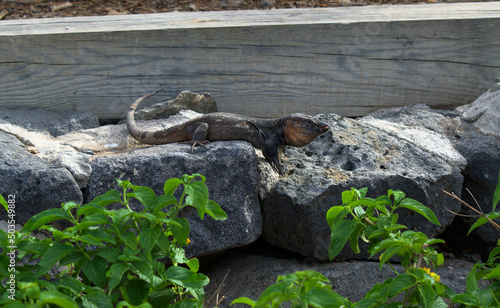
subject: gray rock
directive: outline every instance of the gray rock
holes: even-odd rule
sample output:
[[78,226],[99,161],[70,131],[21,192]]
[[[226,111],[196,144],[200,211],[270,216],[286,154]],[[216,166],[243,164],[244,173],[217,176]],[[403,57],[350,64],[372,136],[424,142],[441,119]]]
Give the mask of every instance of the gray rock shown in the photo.
[[[498,113],[494,107],[500,107],[500,100],[499,91],[494,88],[487,92],[470,105],[460,107],[453,111],[433,110],[426,105],[400,107],[381,110],[369,115],[370,117],[412,127],[424,127],[445,137],[450,141],[453,148],[463,156],[468,163],[462,173],[464,177],[463,189],[452,191],[458,195],[462,194],[462,199],[471,205],[476,206],[475,198],[485,213],[489,213],[492,209],[492,197],[497,184],[500,168],[500,139],[497,134],[491,133],[487,135],[482,132],[489,132],[479,126],[492,127],[498,124],[499,120],[494,120]],[[490,245],[496,245],[498,238],[498,233],[491,225],[483,225],[474,234]],[[467,223],[462,227],[467,229],[475,222],[476,218],[462,218]],[[474,214],[463,205],[462,213],[467,215]],[[444,150],[443,142],[439,142],[440,151]],[[477,117],[472,117],[472,111],[477,113]],[[472,123],[468,122],[473,119],[477,120]],[[472,193],[473,198],[466,189]],[[485,124],[489,122],[490,126]]]
[[488,135],[494,135],[500,138],[500,83],[497,84],[474,101],[474,102],[459,109],[462,113],[462,118],[467,121],[472,123],[481,133]]
[[66,134],[57,138],[54,138],[46,132],[36,132],[30,131],[22,127],[8,123],[0,123],[0,130],[13,136],[23,143],[27,150],[51,164],[63,167],[69,170],[81,189],[85,188],[91,172],[90,163],[90,155],[83,153],[77,151],[74,147],[66,145],[62,142],[58,138],[64,138],[75,133]]
[[64,150],[58,151],[56,155],[51,155],[45,159],[56,165],[66,168],[72,175],[80,188],[82,189],[86,188],[90,176],[92,172],[92,169],[90,165],[90,159],[91,155],[83,153],[67,149],[69,150]]
[[[79,203],[83,202],[83,196],[75,180],[69,171],[65,168],[51,164],[28,152],[23,144],[13,136],[0,131],[0,143],[2,147],[0,154],[0,193],[4,196],[15,194],[16,206],[16,223],[23,224],[27,222],[32,216],[39,212],[52,208],[59,207],[61,203],[71,201]],[[0,219],[5,219],[5,212],[1,211]]]
[[[492,210],[492,201],[494,192],[499,179],[500,165],[500,138],[495,135],[485,135],[480,132],[471,124],[459,118],[454,118],[444,122],[442,126],[446,127],[447,135],[456,148],[467,160],[468,164],[464,171],[464,181],[462,195],[462,199],[469,204],[477,208],[476,201],[485,213],[490,213]],[[473,234],[486,243],[495,246],[498,240],[498,231],[488,224],[476,229]],[[467,223],[464,227],[468,229],[478,218],[462,218]],[[476,214],[462,205],[462,213],[467,215]],[[495,220],[500,224],[500,219]]]
[[209,113],[218,111],[215,100],[208,94],[199,94],[188,91],[182,91],[174,100],[162,101],[149,107],[139,109],[135,113],[135,119],[146,120],[152,119],[165,118],[178,113],[183,110],[191,110],[200,113]]
[[98,127],[99,123],[97,117],[91,113],[86,112],[70,111],[72,110],[56,112],[39,109],[28,109],[24,108],[12,109],[0,108],[0,121],[4,121],[24,128],[33,132],[47,132],[55,137],[79,130]]
[[170,144],[140,149],[129,150],[119,153],[96,157],[91,164],[93,172],[90,178],[86,192],[86,201],[117,187],[114,179],[129,180],[135,185],[147,186],[152,188],[158,195],[163,193],[163,186],[166,180],[173,177],[179,177],[184,174],[202,173],[206,177],[211,199],[217,202],[228,215],[228,219],[224,221],[215,221],[207,215],[201,222],[197,214],[185,213],[191,224],[190,244],[187,249],[188,256],[197,256],[219,252],[227,249],[246,245],[256,240],[261,235],[261,221],[260,208],[257,195],[257,174],[255,158],[255,151],[249,143],[232,141],[230,142],[213,142],[204,147],[197,147],[192,154],[190,145]]
[[[368,262],[364,261],[348,262],[318,263],[313,258],[297,259],[286,259],[273,257],[268,255],[231,253],[223,258],[215,265],[201,271],[210,278],[210,283],[205,289],[208,300],[215,294],[209,305],[214,305],[217,295],[227,297],[218,307],[230,307],[230,303],[238,297],[248,297],[256,301],[265,289],[276,282],[277,277],[298,271],[313,270],[321,273],[329,279],[334,291],[351,301],[356,302],[365,297],[366,293],[377,283],[383,283],[386,279],[395,277],[395,273],[386,263],[380,271],[378,262]],[[452,259],[445,261],[444,265],[434,271],[441,277],[442,282],[458,293],[465,292],[466,279],[474,263]],[[398,272],[403,272],[403,268],[399,265],[393,265]],[[231,307],[246,307],[240,303]],[[222,282],[227,273],[227,277],[223,285]]]
[[[325,219],[327,210],[332,206],[341,204],[341,192],[353,188],[369,187],[369,197],[377,197],[387,193],[387,189],[402,189],[408,196],[432,208],[442,226],[433,225],[416,213],[408,211],[401,211],[399,222],[430,236],[436,236],[453,220],[454,215],[447,211],[445,207],[453,211],[459,210],[460,204],[452,200],[442,193],[441,188],[453,191],[461,191],[463,176],[459,173],[465,161],[449,144],[448,140],[426,129],[412,130],[392,125],[388,122],[374,122],[372,117],[367,121],[358,121],[331,115],[324,115],[319,117],[330,124],[331,130],[304,148],[286,148],[282,160],[288,174],[279,179],[274,188],[262,194],[263,237],[271,244],[322,260],[326,260],[330,241],[330,230]],[[433,142],[438,143],[448,143],[446,150],[435,148],[430,152],[426,147]],[[360,257],[352,254],[348,248],[338,256],[339,260]],[[398,138],[398,131],[407,134],[408,138]],[[419,136],[419,132],[426,135],[426,139],[409,137]]]

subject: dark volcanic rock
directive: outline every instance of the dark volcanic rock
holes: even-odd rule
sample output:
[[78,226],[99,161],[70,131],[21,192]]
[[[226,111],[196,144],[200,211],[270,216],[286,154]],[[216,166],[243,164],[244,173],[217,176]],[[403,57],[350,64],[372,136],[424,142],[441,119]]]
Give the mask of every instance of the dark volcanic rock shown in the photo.
[[[321,273],[327,277],[331,283],[333,291],[347,298],[352,302],[356,302],[365,297],[366,293],[377,283],[383,283],[386,279],[396,277],[394,272],[387,263],[380,271],[378,262],[367,262],[363,261],[353,262],[342,262],[320,263],[311,258],[299,259],[282,259],[272,255],[232,253],[220,259],[216,265],[203,271],[210,279],[210,283],[206,288],[207,299],[211,297],[222,283],[223,278],[227,275],[226,280],[219,292],[219,298],[225,295],[226,299],[217,307],[232,307],[242,308],[247,306],[239,304],[230,306],[231,301],[239,297],[248,297],[254,300],[258,299],[266,288],[275,283],[278,277],[298,271],[313,270]],[[446,261],[444,265],[434,271],[441,276],[441,281],[457,293],[464,292],[467,276],[474,265],[470,262],[452,259]],[[393,265],[396,270],[401,273],[405,270],[399,265]],[[214,305],[213,299],[209,304]]]
[[211,199],[217,202],[228,215],[228,219],[224,221],[215,221],[207,215],[201,222],[197,214],[191,215],[187,213],[191,225],[190,244],[187,251],[190,256],[196,256],[219,252],[227,249],[246,245],[254,241],[261,235],[261,222],[260,209],[257,194],[257,173],[255,159],[255,151],[248,142],[212,142],[205,147],[197,147],[191,154],[191,145],[171,144],[140,149],[130,150],[124,153],[96,157],[92,163],[92,174],[89,181],[86,197],[87,201],[116,187],[115,179],[129,180],[135,185],[147,186],[152,188],[158,195],[163,194],[163,186],[166,180],[173,177],[179,177],[184,174],[202,173],[206,177]]
[[[22,143],[12,136],[6,133],[0,132],[0,142],[2,150],[0,152],[0,192],[6,199],[8,195],[15,195],[16,215],[16,223],[23,224],[27,222],[33,215],[47,209],[59,207],[64,202],[73,201],[79,203],[83,201],[82,194],[78,185],[71,174],[67,169],[47,162],[28,152]],[[5,211],[1,211],[0,219],[6,219]]]

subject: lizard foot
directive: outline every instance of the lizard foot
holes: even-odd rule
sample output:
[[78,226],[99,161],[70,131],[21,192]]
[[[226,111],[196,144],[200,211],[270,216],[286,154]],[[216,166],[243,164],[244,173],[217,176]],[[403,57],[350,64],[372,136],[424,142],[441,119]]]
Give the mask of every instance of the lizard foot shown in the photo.
[[179,143],[182,144],[189,144],[193,145],[191,147],[192,153],[194,152],[194,148],[197,146],[201,146],[205,147],[206,143],[207,144],[211,142],[207,140],[188,140],[190,141],[184,141]]

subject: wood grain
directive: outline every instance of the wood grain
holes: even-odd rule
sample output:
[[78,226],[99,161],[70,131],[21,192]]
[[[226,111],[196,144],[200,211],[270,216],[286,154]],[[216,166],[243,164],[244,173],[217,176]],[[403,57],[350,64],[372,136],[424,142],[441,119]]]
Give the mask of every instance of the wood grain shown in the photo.
[[5,107],[38,107],[53,110],[71,109],[94,112],[101,118],[122,118],[134,99],[160,88],[166,88],[153,101],[170,98],[184,90],[210,93],[218,103],[219,110],[254,116],[272,117],[297,112],[312,114],[323,113],[336,113],[347,116],[359,116],[381,108],[422,103],[437,107],[451,107],[471,102],[494,84],[500,73],[500,2],[321,9],[294,9],[290,10],[182,13],[5,21],[0,21],[0,82],[2,89],[0,104]]

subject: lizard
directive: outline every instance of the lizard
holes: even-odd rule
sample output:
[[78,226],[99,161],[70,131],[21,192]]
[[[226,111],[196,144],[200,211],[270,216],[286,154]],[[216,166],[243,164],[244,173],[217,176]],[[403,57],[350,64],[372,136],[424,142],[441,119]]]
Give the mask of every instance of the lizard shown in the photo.
[[261,151],[270,164],[280,175],[284,175],[284,170],[279,160],[279,152],[285,146],[302,147],[309,144],[318,136],[328,131],[330,127],[326,124],[310,116],[299,113],[295,113],[281,118],[258,118],[229,113],[216,112],[202,115],[175,126],[154,131],[143,130],[138,127],[134,118],[134,114],[137,107],[142,101],[156,94],[162,90],[158,90],[137,99],[130,107],[126,116],[127,130],[132,137],[142,143],[154,145],[178,142],[192,145],[192,152],[194,147],[199,145],[203,146],[212,141],[235,140],[242,140],[250,142],[253,146]]

